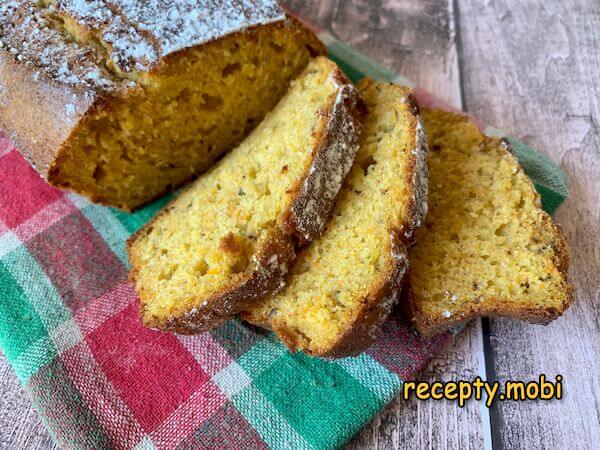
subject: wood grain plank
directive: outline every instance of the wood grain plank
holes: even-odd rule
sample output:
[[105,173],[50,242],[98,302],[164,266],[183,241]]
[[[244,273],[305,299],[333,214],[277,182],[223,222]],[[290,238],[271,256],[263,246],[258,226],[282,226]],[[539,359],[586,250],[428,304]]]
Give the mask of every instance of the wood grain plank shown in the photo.
[[[398,448],[432,448],[436,449],[447,448],[455,449],[462,448],[482,449],[483,440],[481,422],[481,409],[478,402],[470,402],[463,408],[459,408],[455,402],[445,401],[419,401],[412,398],[407,402],[398,396],[373,423],[371,429],[356,438],[349,448],[369,448],[374,447],[383,449]],[[474,378],[478,373],[478,363],[476,353],[480,337],[473,322],[467,329],[458,336],[456,342],[444,352],[436,356],[418,376],[418,380],[431,382]]]
[[[291,9],[377,61],[408,77],[420,86],[451,104],[461,108],[461,96],[452,2],[443,0],[407,1],[398,0],[384,1],[305,1],[290,0],[283,3]],[[348,448],[483,448],[483,434],[481,410],[479,403],[471,402],[461,409],[454,402],[405,400],[397,398],[383,411],[354,439]],[[477,349],[482,337],[473,323],[460,335],[449,349],[434,358],[418,378],[425,381],[471,379],[479,373]]]
[[458,75],[458,64],[454,37],[455,31],[451,0],[373,0],[332,0],[318,1],[287,0],[279,2],[302,16],[302,17],[328,31],[338,38],[377,61],[416,82],[423,88],[441,99],[458,106],[461,96]]
[[569,177],[571,196],[554,217],[564,228],[572,249],[573,262],[571,276],[576,289],[576,301],[566,315],[547,327],[533,326],[505,319],[493,319],[490,324],[495,370],[499,379],[535,379],[541,372],[551,376],[563,374],[565,394],[564,400],[547,402],[504,402],[497,405],[500,419],[499,428],[502,444],[508,448],[598,448],[600,437],[600,299],[600,206],[600,34],[600,3],[596,0],[573,0],[548,2],[459,0],[461,52],[466,107],[470,112],[511,133],[558,161]]
[[[598,162],[599,85],[598,28],[599,14],[597,2],[572,0],[532,6],[530,2],[458,0],[459,6],[466,105],[469,111],[516,135],[559,160],[571,178],[572,197],[557,215],[573,245],[575,283],[578,291],[577,302],[564,318],[547,328],[535,327],[505,320],[492,320],[492,342],[495,348],[496,370],[500,378],[531,378],[542,370],[551,375],[559,371],[565,376],[567,393],[564,401],[545,403],[500,404],[503,443],[509,447],[586,448],[586,442],[598,442],[598,344],[599,313],[593,306],[599,302],[598,278],[600,257],[598,248],[600,176]],[[323,1],[287,2],[338,36],[381,62],[410,77],[443,99],[455,103],[460,98],[452,17],[449,3],[442,1],[395,1],[375,2]],[[480,447],[480,430],[471,428],[480,421],[478,405],[470,405],[464,411],[444,402],[404,402],[397,400],[354,440],[354,447],[409,448],[418,446],[439,447]],[[8,373],[5,361],[0,357],[0,391],[4,400],[0,403],[0,444],[8,448],[46,448],[47,440],[34,438],[43,432],[13,374]],[[438,357],[422,375],[422,379],[472,377],[477,363],[473,348],[473,328],[469,328],[450,351]]]
[[[284,3],[355,47],[382,63],[407,76],[437,96],[460,107],[460,89],[454,32],[452,5],[448,0],[404,1],[299,1],[291,0]],[[480,406],[472,402],[462,409],[452,402],[421,402],[396,399],[351,443],[350,448],[412,448],[416,446],[435,448],[481,448],[482,442]],[[0,392],[4,398],[10,393],[20,400],[16,403],[0,403],[0,441],[7,448],[52,448],[52,443],[35,415],[15,377],[10,372],[5,359],[0,356]],[[475,326],[470,326],[447,351],[436,357],[419,378],[424,380],[445,379],[470,379],[478,372],[476,346],[480,337]]]

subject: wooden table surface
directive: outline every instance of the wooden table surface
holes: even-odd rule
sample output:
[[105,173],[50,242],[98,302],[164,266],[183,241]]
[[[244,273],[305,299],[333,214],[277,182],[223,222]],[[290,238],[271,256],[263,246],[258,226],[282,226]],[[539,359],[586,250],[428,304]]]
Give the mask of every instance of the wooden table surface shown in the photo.
[[[552,378],[559,373],[564,377],[564,399],[547,402],[498,402],[490,411],[474,400],[462,408],[449,401],[407,402],[397,399],[354,439],[350,448],[507,448],[592,449],[600,446],[600,144],[600,0],[465,0],[309,1],[289,0],[282,2],[366,54],[410,78],[429,91],[517,137],[556,160],[569,176],[571,196],[554,217],[564,228],[572,248],[573,263],[571,274],[576,291],[576,301],[563,317],[547,327],[529,325],[506,319],[493,319],[471,324],[457,339],[453,346],[431,362],[419,378],[425,380],[471,379],[478,374],[491,379],[534,380],[541,372]],[[4,358],[0,357],[0,449],[53,449],[53,444]]]

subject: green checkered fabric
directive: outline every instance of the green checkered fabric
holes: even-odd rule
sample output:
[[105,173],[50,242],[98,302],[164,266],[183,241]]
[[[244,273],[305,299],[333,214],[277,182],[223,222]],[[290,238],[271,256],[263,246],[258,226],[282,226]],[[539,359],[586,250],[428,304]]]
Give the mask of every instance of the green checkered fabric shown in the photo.
[[[20,155],[5,136],[0,135],[0,347],[29,393],[37,410],[60,447],[82,449],[170,449],[223,448],[328,449],[342,446],[395,397],[404,380],[413,378],[430,358],[453,338],[450,332],[429,340],[422,339],[395,316],[385,323],[375,345],[358,357],[329,361],[291,353],[269,333],[234,320],[208,333],[194,336],[180,336],[150,330],[140,325],[137,298],[127,279],[129,269],[124,241],[155,214],[171,197],[165,198],[132,215],[97,205],[47,185]],[[510,137],[515,154],[539,190],[546,210],[552,211],[568,196],[564,174],[550,160]],[[355,81],[367,75],[380,80],[408,82],[342,43],[323,34],[332,56]],[[426,94],[415,88],[417,98]]]

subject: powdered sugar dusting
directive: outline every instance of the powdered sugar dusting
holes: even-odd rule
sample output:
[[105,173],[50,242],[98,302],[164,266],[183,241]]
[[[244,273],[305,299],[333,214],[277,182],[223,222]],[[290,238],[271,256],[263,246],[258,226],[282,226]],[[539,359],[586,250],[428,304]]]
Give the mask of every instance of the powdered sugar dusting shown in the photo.
[[146,38],[120,17],[116,16],[104,29],[101,35],[102,40],[110,46],[112,60],[117,67],[123,72],[142,71],[148,71],[158,60],[158,53],[152,42]]
[[46,11],[33,6],[32,2],[23,0],[11,0],[0,3],[0,39],[4,44],[4,51],[8,51],[18,62],[32,67],[34,75],[37,70],[45,76],[66,84],[80,84],[88,87],[109,88],[114,85],[115,81],[108,71],[102,68],[101,61],[93,48],[81,46],[71,40],[57,29]]
[[68,115],[74,115],[76,111],[75,105],[70,103],[65,105],[65,110]]
[[323,146],[318,152],[313,161],[309,172],[304,180],[298,201],[291,207],[296,219],[296,226],[305,242],[309,242],[321,233],[325,226],[326,221],[334,205],[336,197],[342,186],[343,182],[351,168],[359,145],[358,141],[361,125],[357,118],[357,111],[358,94],[353,85],[340,83],[335,76],[330,76],[328,80],[332,82],[337,91],[325,129]]
[[120,13],[131,23],[136,24],[137,28],[153,37],[159,46],[159,56],[163,57],[184,48],[200,44],[230,33],[238,31],[250,26],[267,23],[284,19],[284,12],[277,6],[275,1],[263,0],[252,0],[222,1],[212,0],[200,2],[196,0],[151,0],[143,2],[132,0],[105,0],[107,4],[119,9]]
[[[132,84],[135,77],[128,74],[137,71],[148,71],[154,68],[168,55],[186,48],[196,46],[252,26],[285,20],[285,13],[271,0],[231,0],[227,1],[169,0],[40,0],[7,0],[0,5],[0,48],[11,52],[17,61],[37,67],[47,76],[60,82],[75,85],[84,85],[98,89],[109,90]],[[78,29],[73,37],[63,28],[66,19]]]
[[104,29],[102,36],[112,48],[116,61],[124,71],[137,70],[147,70],[155,65],[161,58],[183,49],[204,43],[251,26],[282,20],[286,17],[274,1],[260,0],[217,1],[179,0],[151,0],[147,1],[127,0],[94,0],[92,4],[79,0],[61,0],[63,13],[74,17],[91,29]]
[[419,228],[426,215],[428,207],[428,182],[429,178],[427,160],[428,147],[424,128],[422,122],[421,116],[417,113],[416,115],[417,123],[415,140],[416,144],[413,153],[415,159],[415,163],[412,182],[413,186],[413,227]]

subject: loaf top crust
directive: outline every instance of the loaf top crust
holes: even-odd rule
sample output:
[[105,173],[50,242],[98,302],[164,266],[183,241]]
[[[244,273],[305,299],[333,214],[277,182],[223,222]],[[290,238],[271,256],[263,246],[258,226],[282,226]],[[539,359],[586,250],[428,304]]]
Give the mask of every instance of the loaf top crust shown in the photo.
[[7,0],[0,5],[0,51],[9,52],[18,63],[29,66],[41,76],[86,90],[110,91],[129,88],[143,82],[143,73],[155,70],[171,56],[184,49],[206,43],[223,36],[255,26],[287,20],[284,11],[277,6],[275,1],[265,0],[206,1],[190,0],[153,0],[141,2],[134,0],[38,0]]

